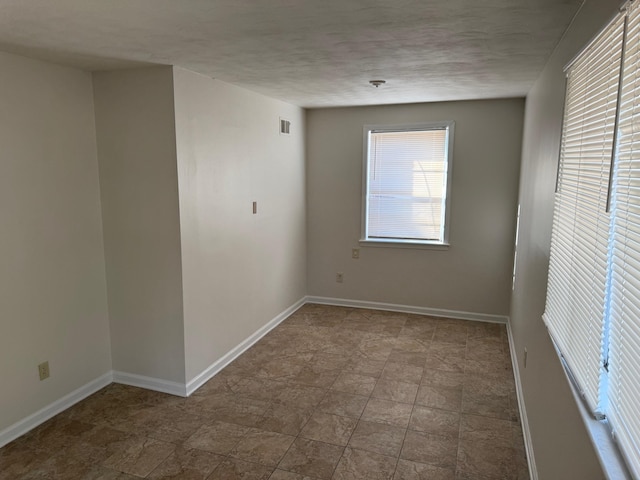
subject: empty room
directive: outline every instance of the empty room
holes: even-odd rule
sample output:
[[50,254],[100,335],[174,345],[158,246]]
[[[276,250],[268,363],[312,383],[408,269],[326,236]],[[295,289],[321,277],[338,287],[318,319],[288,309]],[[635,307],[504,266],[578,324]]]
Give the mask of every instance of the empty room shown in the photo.
[[640,478],[640,139],[640,9],[634,0],[472,0],[185,1],[3,0],[0,9],[0,479],[393,480],[591,480]]

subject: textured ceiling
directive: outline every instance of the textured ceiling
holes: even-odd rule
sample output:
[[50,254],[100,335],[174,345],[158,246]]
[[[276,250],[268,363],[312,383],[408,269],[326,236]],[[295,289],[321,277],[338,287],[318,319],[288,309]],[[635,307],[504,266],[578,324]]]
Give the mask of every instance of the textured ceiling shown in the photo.
[[[169,64],[176,65],[304,107],[361,105],[522,96],[526,94],[583,0],[0,0],[0,50],[91,70],[122,68],[148,64]],[[385,79],[388,83],[377,90],[369,85],[369,79]]]

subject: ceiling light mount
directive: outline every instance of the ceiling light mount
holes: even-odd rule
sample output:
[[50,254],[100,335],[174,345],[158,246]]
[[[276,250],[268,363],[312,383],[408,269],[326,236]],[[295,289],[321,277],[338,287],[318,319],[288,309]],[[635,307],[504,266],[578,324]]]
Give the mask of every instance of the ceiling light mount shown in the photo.
[[384,80],[370,80],[369,83],[373,86],[377,88],[381,87],[380,86],[385,84],[387,82]]

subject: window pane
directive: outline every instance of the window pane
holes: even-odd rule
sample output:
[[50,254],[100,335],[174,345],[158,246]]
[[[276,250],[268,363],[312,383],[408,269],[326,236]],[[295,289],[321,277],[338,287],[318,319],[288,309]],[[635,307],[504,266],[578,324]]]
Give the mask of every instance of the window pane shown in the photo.
[[394,131],[371,131],[369,139],[369,166],[367,204],[367,239],[400,239],[443,242],[448,161],[447,157],[449,129],[445,126],[422,130]]

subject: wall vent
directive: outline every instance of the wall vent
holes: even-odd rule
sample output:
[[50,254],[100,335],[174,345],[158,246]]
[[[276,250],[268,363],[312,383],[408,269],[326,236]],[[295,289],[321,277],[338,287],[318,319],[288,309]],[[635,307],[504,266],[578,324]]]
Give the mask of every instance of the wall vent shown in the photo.
[[290,128],[291,122],[287,120],[280,118],[280,134],[284,134],[286,135],[290,134]]

